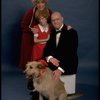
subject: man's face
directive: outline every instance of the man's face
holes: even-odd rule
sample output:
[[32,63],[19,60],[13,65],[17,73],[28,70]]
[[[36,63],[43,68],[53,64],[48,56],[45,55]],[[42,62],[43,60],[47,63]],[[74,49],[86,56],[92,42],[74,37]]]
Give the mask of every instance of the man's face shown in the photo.
[[53,25],[55,28],[55,29],[59,29],[63,23],[63,18],[60,14],[56,13],[54,13],[51,17],[51,21]]

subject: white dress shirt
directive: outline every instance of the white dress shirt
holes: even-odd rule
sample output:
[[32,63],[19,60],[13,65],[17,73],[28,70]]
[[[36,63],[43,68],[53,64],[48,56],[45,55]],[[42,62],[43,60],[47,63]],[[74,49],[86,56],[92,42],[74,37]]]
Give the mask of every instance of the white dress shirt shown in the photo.
[[[59,33],[61,32],[57,33],[56,38],[56,46],[58,46],[59,41],[61,33]],[[62,26],[57,30],[55,31],[60,31],[62,29],[63,25],[62,23]]]
[[[41,32],[47,32],[49,29],[48,23],[46,27],[45,25],[45,27],[40,24],[38,24],[39,28],[40,28]],[[38,33],[33,35],[35,36],[33,37],[38,37]]]

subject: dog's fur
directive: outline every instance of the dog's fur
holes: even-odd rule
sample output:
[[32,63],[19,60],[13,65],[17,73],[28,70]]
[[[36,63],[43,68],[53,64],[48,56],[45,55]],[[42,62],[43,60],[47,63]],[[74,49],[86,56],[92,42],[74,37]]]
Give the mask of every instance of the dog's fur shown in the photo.
[[40,94],[39,96],[39,100],[43,100],[43,97],[41,96],[44,96],[50,100],[67,100],[67,94],[64,87],[64,83],[59,79],[54,79],[53,74],[53,73],[48,67],[44,67],[41,63],[36,61],[31,61],[33,62],[30,62],[26,64],[26,68],[24,72],[25,72],[26,76],[29,78],[30,76],[33,77],[33,84],[35,88],[39,93]]

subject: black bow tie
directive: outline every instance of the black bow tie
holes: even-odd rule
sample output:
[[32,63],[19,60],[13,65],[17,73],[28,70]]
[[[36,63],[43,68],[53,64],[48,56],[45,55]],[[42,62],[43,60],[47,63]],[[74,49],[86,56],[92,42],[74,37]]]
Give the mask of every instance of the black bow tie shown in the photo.
[[61,30],[57,31],[56,30],[56,34],[61,33]]

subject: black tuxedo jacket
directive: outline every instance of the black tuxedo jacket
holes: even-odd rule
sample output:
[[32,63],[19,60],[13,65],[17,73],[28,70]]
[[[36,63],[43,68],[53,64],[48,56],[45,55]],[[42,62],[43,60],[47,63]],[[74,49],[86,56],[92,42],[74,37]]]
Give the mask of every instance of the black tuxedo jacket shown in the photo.
[[[73,29],[67,30],[67,26],[65,25],[64,25],[61,31],[61,33],[59,41],[58,46],[56,46],[56,32],[55,28],[53,31],[52,29],[51,35],[49,41],[48,41],[44,51],[44,56],[45,58],[51,55],[52,56],[58,59],[59,61],[60,59],[60,67],[65,70],[65,73],[62,73],[67,75],[76,74],[78,65],[78,58],[77,53],[78,43],[78,39],[77,32]],[[54,66],[50,63],[49,62],[49,67],[53,70],[57,69],[58,68]]]

